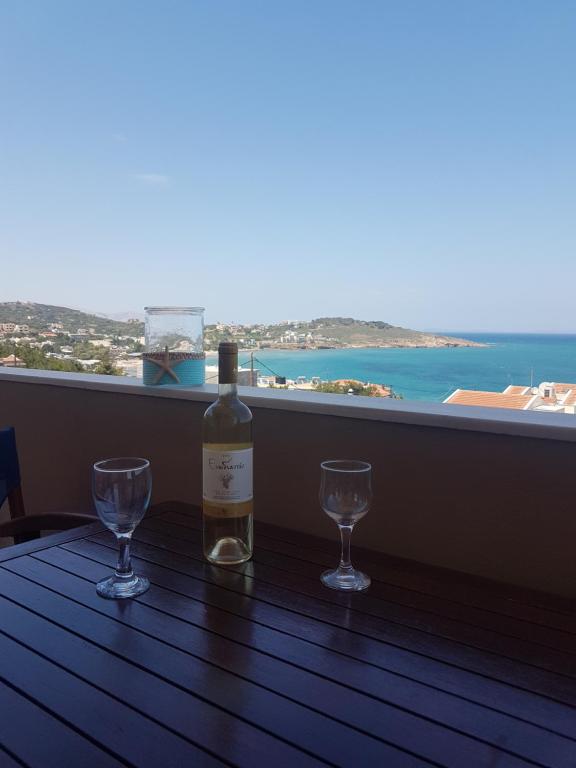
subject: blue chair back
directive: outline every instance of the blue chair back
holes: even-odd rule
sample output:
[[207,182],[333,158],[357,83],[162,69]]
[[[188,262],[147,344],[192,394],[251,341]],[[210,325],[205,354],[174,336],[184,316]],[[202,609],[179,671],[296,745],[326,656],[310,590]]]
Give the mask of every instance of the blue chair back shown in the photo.
[[14,428],[10,427],[4,429],[0,429],[0,507],[2,505],[10,493],[16,488],[20,486],[20,475]]

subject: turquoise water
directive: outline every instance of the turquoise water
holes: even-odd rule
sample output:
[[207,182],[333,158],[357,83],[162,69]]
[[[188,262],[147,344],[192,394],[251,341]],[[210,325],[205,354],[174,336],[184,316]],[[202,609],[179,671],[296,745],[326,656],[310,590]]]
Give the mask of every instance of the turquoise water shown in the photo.
[[[267,365],[277,374],[294,379],[298,376],[318,376],[324,379],[350,378],[389,385],[406,399],[441,401],[457,388],[500,391],[510,384],[530,384],[531,368],[535,385],[543,381],[576,382],[576,335],[496,334],[478,334],[451,332],[454,336],[487,343],[489,347],[479,348],[414,349],[359,349],[345,350],[283,351],[259,350],[254,356]],[[240,353],[240,363],[247,363],[249,355]],[[264,366],[254,362],[263,374],[269,373]]]

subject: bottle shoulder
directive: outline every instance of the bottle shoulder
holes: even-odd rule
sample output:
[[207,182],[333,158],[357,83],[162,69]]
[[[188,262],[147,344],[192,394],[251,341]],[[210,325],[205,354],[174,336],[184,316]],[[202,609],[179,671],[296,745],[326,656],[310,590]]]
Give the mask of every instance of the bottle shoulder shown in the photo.
[[228,400],[219,399],[212,403],[205,412],[204,419],[224,419],[237,421],[237,423],[246,423],[252,421],[252,414],[249,408],[243,402],[236,398]]

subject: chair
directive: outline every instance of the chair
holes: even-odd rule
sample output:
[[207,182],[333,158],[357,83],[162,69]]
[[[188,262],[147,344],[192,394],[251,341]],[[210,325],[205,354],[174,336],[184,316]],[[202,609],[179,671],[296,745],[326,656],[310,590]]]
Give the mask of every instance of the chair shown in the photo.
[[91,515],[71,513],[51,513],[26,515],[22,492],[18,457],[14,429],[11,427],[0,430],[0,508],[7,499],[10,512],[11,520],[0,523],[0,537],[12,537],[16,545],[40,537],[41,531],[46,530],[65,530],[90,523],[96,522],[97,518]]

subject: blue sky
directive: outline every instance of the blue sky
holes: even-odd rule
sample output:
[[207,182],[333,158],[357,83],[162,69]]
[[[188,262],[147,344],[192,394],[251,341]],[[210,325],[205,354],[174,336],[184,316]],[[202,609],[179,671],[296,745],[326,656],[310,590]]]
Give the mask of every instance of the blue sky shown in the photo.
[[4,0],[0,7],[0,300],[24,299],[107,312],[136,311],[148,304],[204,305],[208,319],[249,322],[345,315],[425,329],[576,331],[573,296],[576,284],[576,4],[570,0],[289,0],[97,0]]

